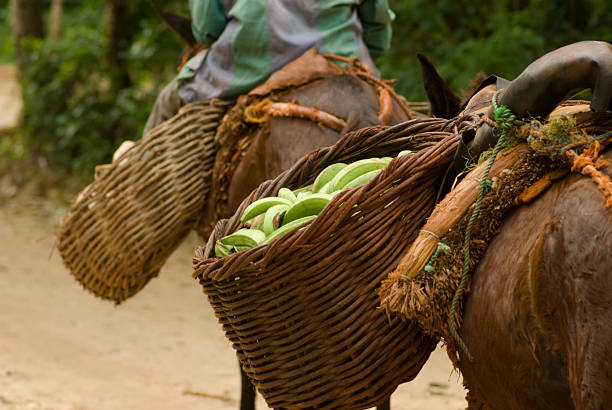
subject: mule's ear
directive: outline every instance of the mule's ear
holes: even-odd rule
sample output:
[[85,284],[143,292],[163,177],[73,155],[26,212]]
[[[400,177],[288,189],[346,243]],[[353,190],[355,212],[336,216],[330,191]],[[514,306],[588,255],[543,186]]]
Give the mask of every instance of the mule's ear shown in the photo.
[[181,39],[191,47],[196,47],[197,42],[192,33],[191,20],[185,17],[170,13],[163,10],[152,1],[150,3],[152,7],[168,27],[178,34]]
[[444,118],[454,118],[459,112],[461,99],[451,91],[445,81],[441,78],[433,65],[425,55],[418,53],[417,56],[421,65],[421,69],[424,86],[427,97],[431,105],[431,112],[435,117]]

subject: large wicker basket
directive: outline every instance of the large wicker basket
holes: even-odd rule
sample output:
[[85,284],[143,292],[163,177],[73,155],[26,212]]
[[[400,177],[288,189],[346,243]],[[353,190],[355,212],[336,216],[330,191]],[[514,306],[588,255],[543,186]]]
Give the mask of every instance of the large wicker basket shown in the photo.
[[58,239],[57,245],[64,262],[77,281],[97,296],[119,303],[138,292],[157,274],[167,258],[195,225],[202,211],[208,191],[215,154],[214,139],[219,121],[229,105],[219,99],[185,105],[177,115],[153,129],[113,163],[100,167],[96,179],[73,200],[67,213],[60,221],[56,232]]
[[[263,184],[245,200],[232,218],[218,222],[205,248],[198,248],[194,260],[194,276],[198,278],[245,371],[272,408],[321,408],[342,409],[365,408],[377,405],[400,384],[416,377],[437,342],[423,334],[413,322],[388,318],[379,306],[377,290],[387,273],[393,270],[433,208],[441,176],[452,159],[458,140],[457,134],[442,131],[446,120],[429,119],[410,121],[390,128],[372,127],[347,134],[335,146],[317,150],[304,157],[291,169]],[[308,228],[293,231],[270,243],[220,259],[214,257],[214,241],[240,228],[240,216],[247,205],[259,198],[275,195],[281,187],[297,188],[311,183],[322,169],[333,162],[351,162],[359,159],[392,155],[407,149],[418,151],[415,155],[401,157],[392,161],[386,169],[368,184],[338,194]]]

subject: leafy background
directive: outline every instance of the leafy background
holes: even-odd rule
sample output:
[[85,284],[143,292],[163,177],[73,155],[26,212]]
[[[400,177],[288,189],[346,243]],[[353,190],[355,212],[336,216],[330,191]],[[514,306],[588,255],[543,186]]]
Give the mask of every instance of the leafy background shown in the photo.
[[[28,66],[20,75],[24,103],[18,128],[0,134],[0,170],[10,169],[15,162],[52,171],[55,175],[92,177],[95,165],[109,161],[114,150],[123,139],[138,139],[158,90],[173,77],[182,45],[178,38],[163,25],[146,0],[128,1],[129,41],[125,54],[129,85],[124,87],[112,87],[111,69],[105,57],[107,52],[108,22],[105,12],[108,0],[65,0],[61,37],[57,43],[47,38],[24,40],[21,45],[30,53]],[[378,62],[384,77],[397,79],[396,87],[408,100],[421,101],[425,99],[415,54],[420,51],[432,59],[453,90],[459,93],[479,71],[512,79],[528,64],[539,56],[562,45],[585,39],[612,40],[612,2],[605,0],[484,0],[479,2],[463,0],[389,0],[396,14],[392,51]],[[14,61],[9,0],[0,0],[0,64]],[[158,4],[168,10],[185,16],[188,12],[186,0],[157,0]],[[50,1],[42,1],[47,11]]]

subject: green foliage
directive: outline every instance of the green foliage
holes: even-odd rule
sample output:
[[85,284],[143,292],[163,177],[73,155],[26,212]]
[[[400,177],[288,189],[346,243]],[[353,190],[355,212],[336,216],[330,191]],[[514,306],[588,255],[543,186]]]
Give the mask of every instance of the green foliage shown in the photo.
[[157,88],[174,76],[174,64],[182,47],[180,43],[151,11],[146,1],[131,2],[132,42],[127,60],[132,86],[114,91],[110,85],[110,68],[107,61],[107,21],[102,17],[106,1],[101,0],[90,0],[75,6],[68,2],[64,19],[61,40],[56,43],[48,39],[43,40],[27,39],[23,44],[29,52],[29,63],[21,78],[24,105],[19,128],[26,156],[43,157],[52,169],[65,170],[83,175],[92,175],[95,165],[109,162],[113,152],[123,140],[139,138],[155,97]]
[[511,79],[515,77],[531,62],[543,54],[566,44],[587,39],[612,40],[612,6],[608,0],[505,0],[476,2],[465,0],[390,0],[392,8],[396,13],[391,53],[379,62],[384,77],[398,79],[397,89],[410,100],[421,100],[425,99],[416,53],[420,52],[431,58],[441,75],[456,92],[465,89],[473,77],[480,71]]
[[[130,128],[135,129],[133,123],[137,118],[142,120],[142,114],[132,108],[140,96],[132,89],[122,90],[121,94],[129,93],[135,100],[123,113],[119,104],[127,99],[121,95],[113,95],[108,85],[108,76],[104,61],[104,42],[97,24],[79,26],[66,32],[59,44],[48,40],[28,40],[23,43],[30,56],[26,70],[22,73],[23,107],[20,129],[27,154],[44,157],[52,168],[66,168],[78,172],[91,172],[93,166],[107,160],[121,135],[130,135]],[[93,16],[79,13],[93,23]]]
[[0,2],[0,63],[8,63],[13,62],[13,48],[11,34],[11,30],[9,22],[9,10],[8,6],[3,5],[4,2]]
[[[95,165],[110,161],[113,150],[125,139],[137,139],[159,88],[175,75],[174,70],[182,45],[154,13],[147,0],[129,0],[129,47],[127,61],[131,87],[114,91],[110,85],[110,68],[107,62],[108,21],[105,8],[109,0],[65,0],[61,39],[58,44],[48,40],[26,42],[31,54],[31,62],[22,77],[24,108],[19,130],[25,156],[42,157],[54,169],[74,172],[91,176]],[[529,63],[544,53],[565,44],[585,39],[612,40],[612,5],[609,0],[487,0],[477,2],[463,0],[389,0],[396,14],[392,52],[378,61],[384,78],[398,78],[397,89],[410,100],[420,101],[425,99],[416,53],[421,52],[431,58],[441,74],[456,92],[466,88],[471,78],[480,71],[513,79]],[[9,61],[13,58],[10,34],[8,0],[0,0],[0,61]],[[156,0],[158,4],[171,12],[188,15],[188,2],[184,0]]]

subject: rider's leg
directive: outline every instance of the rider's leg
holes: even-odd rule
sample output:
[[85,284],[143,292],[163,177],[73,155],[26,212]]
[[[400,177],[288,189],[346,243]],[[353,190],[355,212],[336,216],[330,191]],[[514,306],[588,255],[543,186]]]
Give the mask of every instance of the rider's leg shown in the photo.
[[151,114],[150,114],[142,134],[144,135],[151,129],[175,115],[178,111],[185,103],[178,94],[176,87],[177,80],[174,79],[162,89],[155,101]]

